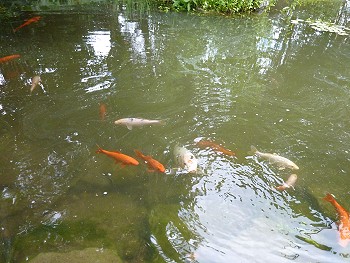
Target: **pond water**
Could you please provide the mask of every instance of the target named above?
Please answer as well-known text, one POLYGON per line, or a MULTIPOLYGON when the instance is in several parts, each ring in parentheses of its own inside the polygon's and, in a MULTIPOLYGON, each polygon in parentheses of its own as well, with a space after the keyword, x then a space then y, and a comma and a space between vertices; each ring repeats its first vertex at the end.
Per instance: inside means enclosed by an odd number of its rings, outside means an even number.
POLYGON ((323 6, 324 13, 315 8, 231 18, 218 16, 200 16, 177 13, 132 13, 113 7, 97 12, 45 12, 25 13, 20 17, 5 21, 0 29, 1 57, 18 53, 20 57, 0 64, 0 139, 1 159, 0 186, 1 262, 29 262, 41 252, 65 252, 87 248, 112 249, 126 262, 268 262, 347 262, 350 257, 350 245, 343 247, 338 244, 337 211, 322 198, 330 192, 345 209, 350 210, 350 107, 350 38, 346 35, 316 31, 304 22, 293 24, 290 19, 321 19, 349 27, 350 7, 342 1, 334 1, 331 8, 323 6), (108 150, 120 151, 135 158, 135 148, 159 161, 167 168, 166 174, 149 172, 145 164, 123 167, 106 156, 96 153, 98 146, 108 150), (175 170, 173 150, 176 144, 185 146, 197 157, 200 169, 196 174, 175 170), (295 162, 300 167, 299 171, 283 170, 249 152, 252 144, 261 152, 276 153, 295 162), (164 120, 164 125, 139 127, 131 130, 114 124, 115 119, 134 117, 164 120), (210 140, 236 153, 236 157, 222 154, 195 144, 201 140, 210 140), (276 190, 294 172, 298 177, 295 187, 282 192, 276 190), (37 15, 42 16, 39 21, 13 32, 24 20, 37 15), (30 93, 31 77, 41 75, 41 83, 30 93), (101 119, 99 110, 102 103, 106 108, 105 118, 101 119))

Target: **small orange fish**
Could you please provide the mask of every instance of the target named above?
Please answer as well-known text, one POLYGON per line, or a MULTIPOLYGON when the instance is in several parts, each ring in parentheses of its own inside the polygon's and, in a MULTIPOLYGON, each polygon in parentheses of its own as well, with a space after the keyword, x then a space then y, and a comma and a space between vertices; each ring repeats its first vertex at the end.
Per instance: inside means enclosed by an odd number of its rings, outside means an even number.
POLYGON ((0 63, 3 63, 13 59, 18 58, 21 56, 17 54, 13 54, 15 55, 11 55, 0 58, 0 63))
POLYGON ((329 202, 336 208, 338 215, 339 218, 338 229, 340 236, 339 244, 344 247, 350 242, 350 220, 348 211, 345 210, 335 199, 330 193, 326 193, 328 194, 323 198, 324 200, 329 202))
POLYGON ((114 159, 115 159, 116 163, 120 163, 122 166, 123 167, 127 165, 133 165, 137 166, 139 163, 137 160, 130 156, 129 156, 117 151, 109 151, 105 150, 98 146, 98 151, 97 149, 96 153, 102 153, 114 159))
POLYGON ((100 119, 103 120, 105 119, 106 111, 106 105, 103 103, 101 103, 99 109, 99 111, 100 119))
POLYGON ((198 142, 197 141, 197 145, 204 148, 207 147, 208 147, 214 150, 215 151, 223 153, 230 156, 234 156, 236 155, 235 152, 233 152, 211 141, 206 140, 202 140, 198 142))
POLYGON ((23 27, 28 25, 34 22, 38 22, 41 18, 41 16, 36 16, 34 17, 33 17, 29 19, 21 25, 13 30, 15 32, 22 28, 23 27))
POLYGON ((139 150, 135 150, 135 153, 141 158, 146 161, 149 167, 149 169, 148 171, 152 172, 157 171, 163 173, 165 172, 165 167, 158 161, 154 159, 150 156, 146 156, 142 154, 139 150))

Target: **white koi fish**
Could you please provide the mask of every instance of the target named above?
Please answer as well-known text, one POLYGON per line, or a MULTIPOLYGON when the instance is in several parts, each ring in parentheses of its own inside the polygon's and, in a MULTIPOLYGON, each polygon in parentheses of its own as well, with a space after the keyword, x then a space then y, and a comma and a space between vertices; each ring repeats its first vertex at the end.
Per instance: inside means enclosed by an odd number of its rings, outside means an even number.
POLYGON ((164 121, 162 120, 153 120, 138 118, 125 118, 117 120, 114 123, 118 125, 122 125, 126 126, 129 130, 132 130, 133 127, 138 127, 148 125, 164 125, 164 121))
POLYGON ((280 156, 276 154, 264 153, 260 152, 253 146, 251 146, 251 152, 259 157, 260 157, 267 160, 272 164, 276 164, 279 168, 281 170, 287 168, 294 170, 298 170, 299 168, 295 163, 284 157, 280 156))
POLYGON ((37 75, 33 77, 31 81, 31 85, 30 92, 34 92, 33 91, 37 85, 39 85, 41 81, 41 79, 39 75, 37 75))
POLYGON ((287 180, 286 182, 285 182, 281 185, 276 187, 277 190, 282 191, 286 189, 292 187, 293 189, 297 179, 297 175, 295 174, 291 174, 287 180))
POLYGON ((197 168, 198 162, 194 155, 187 149, 184 147, 176 145, 174 149, 174 153, 175 159, 177 163, 181 168, 185 169, 190 173, 195 173, 197 172, 197 168))

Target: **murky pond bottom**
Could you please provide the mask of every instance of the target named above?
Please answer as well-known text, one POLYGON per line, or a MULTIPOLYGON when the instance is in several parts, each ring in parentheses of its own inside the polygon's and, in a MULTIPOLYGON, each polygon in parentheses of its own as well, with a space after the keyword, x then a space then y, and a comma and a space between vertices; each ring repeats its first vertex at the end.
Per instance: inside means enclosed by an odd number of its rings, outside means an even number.
MULTIPOLYGON (((142 15, 109 10, 105 13, 51 13, 26 14, 3 24, 0 30, 1 57, 18 53, 20 57, 0 64, 0 147, 2 151, 0 185, 1 262, 43 262, 63 255, 71 261, 83 255, 95 261, 101 257, 107 262, 266 262, 266 257, 271 262, 346 262, 350 256, 350 247, 338 245, 337 211, 322 198, 330 191, 348 211, 349 157, 349 114, 350 52, 348 36, 315 31, 307 23, 293 24, 283 15, 277 14, 230 18, 154 12, 142 15), (198 173, 187 173, 176 163, 173 152, 175 145, 185 146, 198 159, 198 173), (299 170, 282 169, 250 152, 252 144, 263 153, 275 153, 297 163, 299 170), (137 166, 121 165, 105 155, 96 153, 99 147, 133 156, 141 163, 137 166), (114 124, 115 120, 129 117, 162 120, 162 125, 129 128, 114 124), (136 156, 135 149, 151 156, 166 166, 166 173, 150 172, 146 164, 136 156), (277 188, 292 174, 297 174, 297 184, 280 193, 277 188), (198 142, 209 141, 234 152, 235 156, 226 155, 212 145, 202 146, 198 142), (40 14, 40 20, 13 32, 26 18, 40 14), (39 74, 42 82, 30 93, 32 78, 39 74)), ((289 18, 307 19, 305 12, 295 11, 289 18)))

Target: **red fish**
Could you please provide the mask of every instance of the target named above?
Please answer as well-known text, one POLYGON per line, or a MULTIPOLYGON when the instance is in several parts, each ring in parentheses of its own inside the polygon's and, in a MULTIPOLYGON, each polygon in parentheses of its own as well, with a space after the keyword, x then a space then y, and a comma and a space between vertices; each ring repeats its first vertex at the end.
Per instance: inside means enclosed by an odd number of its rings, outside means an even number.
POLYGON ((105 150, 98 146, 100 148, 95 152, 98 153, 102 153, 114 159, 115 159, 116 163, 120 163, 122 166, 123 167, 127 165, 133 165, 137 166, 139 163, 137 160, 130 156, 129 156, 117 151, 109 151, 105 150))
POLYGON ((0 63, 3 63, 13 59, 18 58, 21 56, 17 54, 13 54, 15 55, 11 55, 0 58, 0 63))
POLYGON ((338 213, 339 221, 338 226, 338 230, 340 234, 340 237, 339 244, 344 247, 350 242, 350 220, 348 211, 345 210, 335 199, 331 194, 327 193, 327 194, 323 199, 326 201, 330 202, 336 209, 338 213))
POLYGON ((204 148, 207 147, 208 147, 214 150, 215 151, 223 153, 230 156, 234 156, 236 155, 235 152, 233 152, 211 141, 206 140, 202 140, 198 142, 197 141, 197 145, 204 148))
POLYGON ((38 22, 41 18, 41 16, 36 16, 34 17, 33 17, 29 19, 21 25, 13 30, 15 32, 22 28, 23 27, 28 25, 34 22, 38 22))
POLYGON ((149 169, 148 171, 152 172, 157 171, 163 173, 165 172, 165 167, 158 161, 154 159, 150 156, 146 156, 142 154, 139 150, 135 150, 135 153, 141 158, 146 161, 149 167, 149 169))
POLYGON ((103 103, 101 103, 99 109, 99 111, 100 119, 103 120, 105 119, 106 111, 106 105, 103 103))

